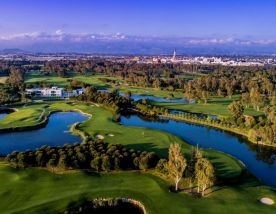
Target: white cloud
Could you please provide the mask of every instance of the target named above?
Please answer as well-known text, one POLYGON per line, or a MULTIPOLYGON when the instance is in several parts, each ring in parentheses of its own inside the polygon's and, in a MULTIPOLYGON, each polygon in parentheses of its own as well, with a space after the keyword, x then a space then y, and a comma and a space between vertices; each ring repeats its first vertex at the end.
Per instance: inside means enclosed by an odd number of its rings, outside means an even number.
POLYGON ((93 42, 97 40, 104 41, 122 41, 145 42, 156 42, 172 44, 191 45, 225 45, 229 44, 242 45, 263 45, 276 44, 276 40, 245 39, 241 39, 232 37, 221 37, 223 38, 215 37, 204 38, 192 37, 175 37, 141 36, 134 36, 126 35, 121 33, 109 34, 104 33, 94 34, 89 33, 77 34, 65 33, 63 30, 59 29, 53 33, 41 32, 34 32, 17 34, 6 36, 0 36, 0 42, 27 42, 60 42, 64 41, 75 42, 93 42))

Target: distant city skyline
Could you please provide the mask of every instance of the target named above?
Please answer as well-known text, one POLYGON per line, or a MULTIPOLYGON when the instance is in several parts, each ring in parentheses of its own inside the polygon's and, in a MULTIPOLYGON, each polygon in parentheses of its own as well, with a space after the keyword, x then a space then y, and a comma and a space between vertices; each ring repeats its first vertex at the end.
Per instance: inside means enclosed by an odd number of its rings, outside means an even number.
POLYGON ((136 53, 147 51, 153 45, 152 53, 167 53, 167 49, 177 48, 184 51, 194 47, 211 48, 215 51, 234 53, 241 51, 259 53, 274 53, 276 42, 275 14, 276 4, 275 0, 240 0, 196 0, 192 1, 162 0, 157 1, 141 0, 137 1, 121 0, 116 1, 108 0, 84 0, 80 1, 74 0, 49 0, 45 1, 25 0, 0 1, 0 49, 9 48, 21 48, 33 51, 65 51, 92 52, 113 52, 117 50, 110 50, 121 45, 125 47, 122 52, 127 52, 127 46, 131 45, 129 52, 134 53, 133 47, 137 47, 136 53))

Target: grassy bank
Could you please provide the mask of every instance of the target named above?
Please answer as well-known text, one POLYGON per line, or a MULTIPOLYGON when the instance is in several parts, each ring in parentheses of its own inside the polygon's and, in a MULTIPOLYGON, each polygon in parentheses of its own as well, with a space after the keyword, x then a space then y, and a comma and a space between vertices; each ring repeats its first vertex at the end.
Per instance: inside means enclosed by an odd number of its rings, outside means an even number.
MULTIPOLYGON (((228 109, 228 105, 233 101, 238 99, 238 97, 236 96, 230 99, 228 98, 213 98, 209 100, 207 104, 202 104, 198 103, 194 104, 179 102, 169 103, 155 102, 151 102, 151 104, 156 106, 163 107, 167 108, 171 110, 179 110, 191 113, 199 113, 212 115, 225 116, 229 116, 231 115, 228 109)), ((246 108, 244 114, 247 115, 256 116, 260 116, 264 114, 263 112, 257 111, 252 108, 246 108)))
POLYGON ((243 213, 247 214, 256 213, 274 213, 276 206, 266 206, 259 203, 257 200, 264 196, 271 196, 275 201, 276 197, 275 192, 270 188, 261 185, 254 180, 248 181, 235 186, 227 186, 215 187, 213 193, 203 199, 196 198, 184 193, 173 193, 168 191, 168 184, 161 179, 148 173, 130 172, 117 172, 106 174, 99 174, 77 171, 73 171, 63 174, 53 174, 45 170, 35 169, 18 170, 7 167, 2 164, 0 167, 0 180, 1 184, 0 197, 0 206, 2 214, 11 213, 29 214, 36 213, 47 213, 51 214, 61 212, 68 206, 72 206, 72 202, 86 198, 91 199, 99 197, 130 197, 141 201, 145 206, 149 214, 162 214, 173 213, 177 214, 188 213, 205 213, 243 213))

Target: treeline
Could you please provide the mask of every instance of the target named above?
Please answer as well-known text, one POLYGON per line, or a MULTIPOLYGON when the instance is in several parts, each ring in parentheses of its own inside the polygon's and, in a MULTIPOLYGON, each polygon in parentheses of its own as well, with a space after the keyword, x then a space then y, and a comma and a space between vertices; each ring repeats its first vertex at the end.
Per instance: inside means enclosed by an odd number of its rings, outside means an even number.
POLYGON ((131 98, 129 97, 124 96, 120 96, 118 90, 115 90, 111 92, 98 91, 94 88, 90 86, 85 88, 86 89, 85 93, 74 97, 71 97, 72 100, 75 100, 85 102, 94 102, 99 104, 103 104, 106 107, 110 108, 116 112, 118 113, 124 111, 128 110, 127 109, 132 107, 132 105, 131 98))
POLYGON ((99 172, 103 171, 108 172, 112 170, 146 170, 155 167, 159 159, 159 158, 154 152, 137 151, 125 148, 119 144, 109 144, 102 141, 91 141, 84 144, 77 143, 73 145, 66 144, 62 147, 52 147, 44 146, 34 151, 16 152, 16 151, 6 156, 6 160, 12 167, 16 168, 39 167, 47 167, 53 172, 57 169, 90 169, 99 172))
POLYGON ((6 62, 0 61, 0 77, 3 76, 8 76, 7 80, 3 83, 0 83, 0 105, 5 104, 9 104, 13 103, 18 102, 25 98, 22 94, 21 92, 22 92, 24 88, 24 83, 23 85, 24 79, 24 74, 26 70, 23 66, 22 63, 16 63, 6 62))
POLYGON ((206 118, 202 117, 198 117, 191 113, 186 112, 175 114, 167 114, 172 118, 188 120, 197 123, 202 123, 208 125, 229 129, 238 128, 240 132, 248 136, 252 140, 259 143, 267 145, 275 145, 276 141, 276 116, 274 108, 267 106, 264 109, 265 115, 260 116, 256 117, 247 115, 244 115, 244 111, 245 107, 243 106, 242 102, 238 101, 234 101, 228 106, 228 110, 231 112, 231 116, 227 117, 222 117, 218 119, 214 119, 207 117, 206 118))
MULTIPOLYGON (((191 99, 201 99, 207 101, 210 96, 217 96, 222 97, 227 96, 231 97, 235 94, 243 94, 244 102, 258 109, 266 104, 276 105, 276 91, 275 87, 276 81, 276 67, 268 67, 248 66, 244 67, 238 66, 230 67, 232 66, 211 65, 213 66, 201 65, 164 64, 145 64, 114 62, 107 60, 95 58, 91 60, 80 60, 72 61, 64 60, 45 62, 43 67, 39 70, 46 74, 55 73, 60 76, 65 76, 69 72, 74 72, 82 74, 91 73, 105 74, 111 76, 117 77, 124 80, 127 84, 144 87, 151 87, 170 90, 172 91, 177 89, 183 91, 186 98, 191 99), (186 73, 194 75, 193 80, 183 77, 186 73), (202 73, 206 75, 196 75, 202 73)), ((110 83, 115 84, 113 79, 110 83)))
POLYGON ((18 87, 14 87, 10 85, 1 85, 0 83, 0 105, 7 104, 9 104, 21 101, 21 97, 20 90, 18 87))
MULTIPOLYGON (((0 62, 0 73, 9 74, 9 81, 13 86, 23 82, 23 76, 26 71, 36 71, 41 72, 46 75, 52 74, 56 74, 61 77, 73 72, 81 74, 93 73, 104 74, 122 79, 129 85, 145 87, 151 87, 169 90, 173 91, 177 89, 183 91, 185 97, 189 99, 199 99, 207 102, 210 96, 217 96, 222 97, 227 96, 231 97, 235 94, 243 94, 243 101, 246 106, 251 106, 258 110, 267 104, 275 107, 276 101, 276 74, 276 67, 263 67, 253 66, 243 67, 237 66, 233 67, 229 66, 214 65, 210 66, 206 65, 161 64, 140 64, 133 62, 124 63, 122 62, 114 62, 104 59, 94 58, 90 60, 55 60, 39 64, 35 62, 0 62), (192 79, 184 77, 187 73, 194 75, 192 79)), ((116 84, 116 81, 110 79, 110 83, 116 84)))
POLYGON ((135 104, 135 109, 140 113, 146 115, 152 116, 156 116, 162 114, 166 114, 168 113, 168 109, 166 108, 158 107, 150 104, 150 101, 146 99, 144 99, 137 101, 135 104))

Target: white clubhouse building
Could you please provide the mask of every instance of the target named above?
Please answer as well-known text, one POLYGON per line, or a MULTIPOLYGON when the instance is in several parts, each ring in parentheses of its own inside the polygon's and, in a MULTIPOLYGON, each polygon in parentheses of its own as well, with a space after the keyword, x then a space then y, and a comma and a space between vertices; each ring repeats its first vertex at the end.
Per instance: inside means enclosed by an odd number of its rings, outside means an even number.
POLYGON ((38 88, 26 89, 26 94, 30 96, 39 97, 54 97, 65 98, 75 96, 77 96, 84 93, 86 91, 83 89, 76 89, 70 92, 66 92, 64 89, 64 88, 53 87, 51 88, 38 88))

